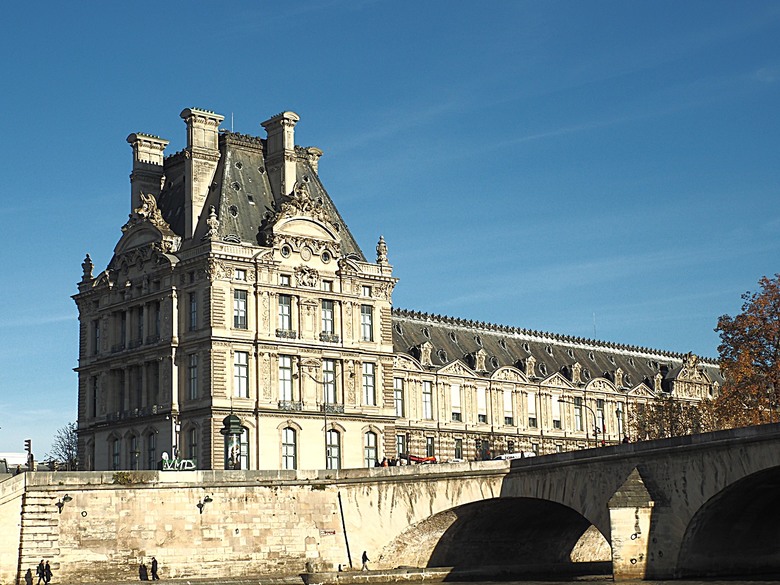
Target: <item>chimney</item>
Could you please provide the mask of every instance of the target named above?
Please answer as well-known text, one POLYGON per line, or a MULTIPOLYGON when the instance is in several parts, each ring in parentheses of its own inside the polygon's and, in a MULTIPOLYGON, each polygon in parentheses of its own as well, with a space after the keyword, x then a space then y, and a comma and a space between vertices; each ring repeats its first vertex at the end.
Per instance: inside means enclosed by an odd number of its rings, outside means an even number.
POLYGON ((279 113, 261 124, 267 132, 266 153, 266 166, 268 170, 268 175, 272 190, 277 199, 290 194, 294 187, 297 178, 294 136, 294 127, 300 119, 298 115, 290 111, 279 113))
POLYGON ((187 146, 185 150, 185 240, 192 237, 198 224, 199 218, 203 210, 207 194, 215 172, 220 156, 218 145, 218 127, 225 117, 210 111, 191 108, 185 108, 180 115, 187 125, 187 146))
POLYGON ((156 136, 142 133, 132 133, 126 138, 133 150, 133 167, 130 175, 131 189, 131 213, 141 205, 140 198, 140 193, 151 194, 157 199, 162 188, 163 176, 163 152, 169 142, 156 136))

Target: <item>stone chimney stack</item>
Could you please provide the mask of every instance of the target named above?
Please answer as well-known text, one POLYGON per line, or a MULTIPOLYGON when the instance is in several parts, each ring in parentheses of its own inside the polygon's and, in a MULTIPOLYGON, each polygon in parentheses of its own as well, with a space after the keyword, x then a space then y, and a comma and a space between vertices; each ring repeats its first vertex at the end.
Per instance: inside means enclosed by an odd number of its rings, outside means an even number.
POLYGON ((141 205, 140 198, 140 193, 151 194, 157 198, 161 192, 164 174, 163 165, 163 152, 169 142, 156 136, 140 133, 132 133, 126 138, 133 150, 133 167, 130 175, 131 187, 131 213, 141 205))
POLYGON ((279 113, 262 124, 267 133, 266 152, 266 165, 272 190, 277 199, 290 194, 293 189, 297 179, 294 134, 294 127, 300 119, 298 115, 290 111, 279 113))
POLYGON ((215 172, 220 156, 218 145, 218 127, 225 117, 210 111, 191 108, 185 108, 180 115, 187 125, 187 145, 185 152, 185 240, 192 237, 198 224, 199 218, 203 210, 207 194, 215 172))

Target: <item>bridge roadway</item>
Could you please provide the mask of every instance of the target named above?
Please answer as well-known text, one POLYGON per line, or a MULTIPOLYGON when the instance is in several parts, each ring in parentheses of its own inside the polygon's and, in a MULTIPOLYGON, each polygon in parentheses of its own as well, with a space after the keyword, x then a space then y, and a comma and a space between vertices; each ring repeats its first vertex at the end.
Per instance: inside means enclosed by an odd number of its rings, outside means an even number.
POLYGON ((87 582, 134 578, 138 563, 156 554, 168 578, 227 577, 300 573, 307 562, 324 571, 348 564, 347 541, 354 564, 367 549, 374 570, 400 566, 451 567, 466 574, 483 567, 508 574, 578 574, 610 567, 616 579, 651 579, 780 573, 780 423, 734 430, 516 460, 366 469, 267 472, 239 471, 29 473, 0 482, 0 531, 9 537, 0 548, 0 580, 14 583, 41 558, 48 558, 63 581, 87 582))

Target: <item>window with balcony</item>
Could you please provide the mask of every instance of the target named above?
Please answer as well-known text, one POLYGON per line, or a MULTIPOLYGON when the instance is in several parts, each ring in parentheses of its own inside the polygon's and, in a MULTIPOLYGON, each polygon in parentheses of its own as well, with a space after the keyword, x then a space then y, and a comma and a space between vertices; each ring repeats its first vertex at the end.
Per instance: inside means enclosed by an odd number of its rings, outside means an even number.
POLYGON ((476 388, 477 396, 477 419, 479 423, 487 423, 487 392, 486 388, 481 386, 476 388))
POLYGON ((331 300, 323 300, 321 306, 321 325, 323 333, 331 335, 334 333, 334 302, 331 300))
POLYGON ((574 397, 574 413, 575 431, 583 431, 584 427, 583 420, 583 401, 581 397, 574 397))
POLYGON ((560 395, 552 394, 552 409, 553 429, 562 429, 561 416, 560 399, 560 395))
POLYGON ((514 425, 513 398, 512 388, 508 388, 503 390, 503 400, 504 422, 505 425, 510 426, 514 425))
POLYGON ((326 405, 332 405, 337 403, 336 371, 335 360, 329 359, 323 359, 322 364, 324 399, 326 405))
POLYGON ((287 355, 279 355, 279 401, 290 402, 294 399, 293 398, 292 357, 287 355))
POLYGON ((536 410, 536 393, 529 392, 527 396, 528 428, 537 428, 538 424, 536 410))
POLYGON ((278 300, 278 328, 282 331, 292 331, 292 320, 291 316, 292 298, 290 295, 279 295, 278 300))

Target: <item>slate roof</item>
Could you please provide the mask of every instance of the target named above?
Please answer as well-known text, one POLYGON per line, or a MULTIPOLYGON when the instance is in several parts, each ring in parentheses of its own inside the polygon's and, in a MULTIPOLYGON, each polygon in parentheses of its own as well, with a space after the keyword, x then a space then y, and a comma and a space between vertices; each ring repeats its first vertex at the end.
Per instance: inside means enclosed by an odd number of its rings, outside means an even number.
MULTIPOLYGON (((489 376, 500 367, 514 366, 524 371, 525 360, 532 355, 536 361, 535 373, 540 380, 560 371, 570 380, 570 368, 576 362, 582 366, 581 380, 585 383, 594 378, 603 377, 613 381, 616 368, 622 369, 624 387, 633 388, 643 382, 653 389, 655 375, 660 372, 663 377, 662 387, 668 391, 682 364, 684 354, 511 327, 399 309, 393 309, 393 343, 395 352, 419 357, 418 347, 427 341, 432 344, 431 363, 437 369, 456 360, 461 360, 470 367, 474 367, 474 355, 482 348, 487 354, 485 375, 489 376)), ((716 360, 700 358, 700 362, 711 381, 723 383, 716 360)))
MULTIPOLYGON (((219 137, 220 159, 192 240, 184 240, 183 246, 199 245, 208 228, 206 221, 209 216, 209 210, 212 205, 220 222, 217 232, 220 239, 227 242, 265 246, 267 233, 270 227, 268 223, 279 209, 282 202, 273 193, 266 169, 264 154, 265 140, 261 138, 222 130, 219 137)), ((177 235, 184 236, 185 152, 181 151, 166 158, 164 162, 165 184, 158 198, 158 205, 164 218, 177 235)), ((364 255, 310 163, 302 155, 297 158, 296 168, 297 180, 307 177, 310 195, 315 199, 321 198, 324 206, 336 223, 336 227, 342 239, 342 253, 365 261, 364 255)))

